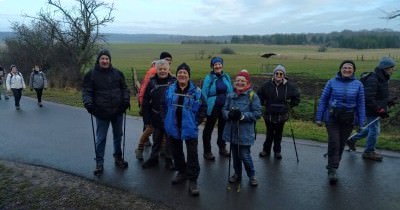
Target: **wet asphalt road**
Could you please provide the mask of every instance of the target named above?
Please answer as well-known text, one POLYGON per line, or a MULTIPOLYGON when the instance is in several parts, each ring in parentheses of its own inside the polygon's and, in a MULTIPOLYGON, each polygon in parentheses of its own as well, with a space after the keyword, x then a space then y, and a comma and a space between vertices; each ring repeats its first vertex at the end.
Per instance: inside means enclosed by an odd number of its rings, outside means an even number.
MULTIPOLYGON (((4 159, 49 167, 93 180, 100 183, 124 189, 154 201, 163 203, 176 209, 244 209, 248 210, 259 209, 400 209, 400 153, 382 151, 384 158, 383 163, 362 160, 360 152, 345 152, 338 172, 339 181, 335 187, 329 185, 325 168, 327 160, 322 157, 326 150, 326 145, 303 140, 296 140, 300 162, 297 163, 292 140, 288 138, 284 138, 282 153, 283 159, 279 161, 272 158, 258 158, 265 135, 257 135, 257 142, 252 148, 252 155, 259 183, 259 187, 249 187, 247 177, 242 180, 241 191, 227 190, 228 159, 217 155, 215 135, 213 139, 213 151, 217 159, 213 162, 205 161, 202 157, 202 145, 200 140, 199 147, 199 157, 201 170, 199 179, 200 197, 192 197, 188 195, 186 184, 172 186, 170 182, 175 172, 165 170, 163 160, 158 167, 143 170, 140 162, 136 160, 133 153, 143 126, 140 118, 128 116, 126 124, 126 139, 125 156, 130 166, 125 172, 114 167, 112 155, 111 131, 108 139, 105 158, 105 172, 101 178, 96 178, 92 173, 95 166, 94 157, 94 148, 90 116, 84 109, 46 102, 43 108, 39 108, 34 100, 23 97, 21 103, 22 110, 15 111, 12 96, 9 101, 0 100, 0 158, 4 159)), ((150 148, 146 148, 145 155, 149 155, 150 148)))

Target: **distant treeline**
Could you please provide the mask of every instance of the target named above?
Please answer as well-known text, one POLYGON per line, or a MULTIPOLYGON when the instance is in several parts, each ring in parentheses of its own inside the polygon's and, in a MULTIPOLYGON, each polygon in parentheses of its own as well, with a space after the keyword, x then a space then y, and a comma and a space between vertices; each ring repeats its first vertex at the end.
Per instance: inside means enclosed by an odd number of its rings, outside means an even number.
POLYGON ((231 44, 264 44, 287 45, 318 45, 328 47, 343 48, 364 49, 387 48, 400 48, 400 32, 390 31, 392 30, 356 31, 345 30, 341 32, 321 33, 293 34, 283 34, 261 35, 255 35, 233 36, 231 40, 231 44))

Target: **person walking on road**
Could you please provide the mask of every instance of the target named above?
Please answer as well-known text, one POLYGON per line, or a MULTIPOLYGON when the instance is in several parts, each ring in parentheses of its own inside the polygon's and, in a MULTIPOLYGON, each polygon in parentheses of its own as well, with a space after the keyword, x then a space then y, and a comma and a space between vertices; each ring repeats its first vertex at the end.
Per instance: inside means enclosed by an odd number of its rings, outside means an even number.
POLYGON ((83 82, 82 98, 84 106, 90 114, 95 116, 96 120, 96 140, 95 145, 96 159, 96 168, 94 172, 95 175, 101 175, 103 172, 104 157, 107 133, 111 122, 112 127, 114 151, 113 155, 116 166, 123 169, 127 168, 128 164, 124 159, 122 154, 121 143, 123 132, 123 115, 130 106, 130 93, 126 84, 125 78, 122 72, 112 66, 111 61, 111 55, 109 51, 103 48, 98 54, 94 68, 85 74, 83 82))
POLYGON ((164 125, 168 138, 168 140, 171 144, 172 152, 176 170, 178 171, 176 175, 172 180, 172 184, 178 184, 183 182, 188 179, 189 181, 189 191, 191 195, 195 196, 199 195, 199 191, 197 181, 199 175, 200 169, 198 157, 198 125, 202 122, 206 115, 206 103, 201 91, 190 79, 190 67, 185 63, 178 66, 176 74, 177 80, 167 89, 165 99, 167 110, 164 125), (183 147, 183 141, 186 145, 186 154, 187 158, 185 162, 183 147))
POLYGON ((230 155, 226 148, 225 142, 223 141, 222 136, 225 124, 225 120, 221 112, 225 102, 226 95, 231 92, 232 92, 233 88, 231 82, 230 76, 223 71, 223 59, 220 57, 213 57, 210 62, 210 66, 212 69, 210 73, 206 75, 202 87, 202 95, 206 98, 207 104, 207 117, 205 125, 203 132, 203 147, 204 151, 203 156, 206 160, 215 160, 214 156, 211 149, 211 140, 213 129, 218 120, 218 131, 217 144, 219 148, 219 154, 226 157, 230 155))
POLYGON ((7 92, 8 91, 12 91, 14 97, 16 110, 20 110, 20 100, 22 96, 22 90, 26 88, 23 76, 18 70, 16 66, 17 65, 11 65, 10 68, 10 73, 7 74, 6 83, 7 92))
MULTIPOLYGON (((138 96, 138 102, 140 111, 139 112, 142 116, 143 114, 142 107, 144 94, 151 77, 153 77, 157 72, 157 70, 155 66, 156 61, 153 61, 151 66, 149 70, 147 71, 145 76, 141 83, 141 84, 138 96)), ((147 143, 147 145, 151 146, 149 139, 149 138, 153 132, 151 125, 146 127, 144 127, 144 131, 139 140, 138 146, 135 150, 135 155, 138 160, 143 160, 143 155, 144 147, 147 143)), ((162 52, 160 55, 160 59, 164 59, 164 60, 168 61, 169 65, 171 65, 172 61, 172 56, 170 53, 166 52, 162 52)), ((164 138, 162 145, 162 150, 163 150, 164 147, 164 151, 163 151, 160 151, 165 153, 165 150, 166 141, 164 138)))
MULTIPOLYGON (((150 156, 142 165, 143 168, 148 168, 156 166, 158 163, 159 154, 162 146, 162 142, 165 136, 164 122, 165 104, 165 94, 167 89, 171 84, 175 82, 176 78, 171 76, 169 62, 163 59, 156 62, 156 67, 157 71, 156 75, 151 78, 145 92, 143 99, 143 105, 142 105, 144 125, 153 129, 153 141, 152 150, 150 156)), ((174 168, 169 146, 169 142, 167 140, 166 145, 166 153, 165 155, 166 163, 165 167, 172 170, 174 168)))
POLYGON ((252 88, 250 81, 250 77, 249 73, 245 71, 241 71, 236 75, 234 83, 234 92, 228 93, 222 112, 225 119, 227 119, 223 133, 223 137, 224 141, 229 142, 233 161, 233 167, 235 172, 233 176, 229 177, 229 182, 232 183, 240 182, 242 177, 242 163, 244 166, 251 186, 257 186, 258 184, 255 174, 254 164, 252 160, 250 148, 255 143, 255 127, 256 121, 262 116, 262 110, 261 103, 259 98, 252 88))
POLYGON ((260 157, 265 157, 270 156, 272 144, 273 144, 274 157, 279 160, 282 159, 281 150, 282 135, 285 122, 289 119, 289 113, 290 109, 298 105, 300 101, 300 94, 297 86, 286 77, 286 68, 282 65, 277 65, 273 71, 272 79, 264 83, 262 87, 258 89, 257 93, 260 98, 261 102, 265 107, 265 111, 263 116, 266 127, 266 139, 263 145, 263 150, 259 154, 260 157))
POLYGON ((38 65, 35 65, 34 69, 31 74, 30 77, 29 83, 30 89, 31 91, 35 90, 37 96, 38 104, 39 107, 42 107, 42 99, 43 89, 46 89, 47 87, 47 79, 43 71, 41 71, 38 65))
POLYGON ((373 122, 369 126, 350 139, 346 143, 349 145, 350 149, 355 151, 355 147, 356 141, 362 138, 367 137, 367 139, 364 152, 361 156, 365 159, 377 161, 382 161, 382 156, 375 151, 375 147, 377 143, 380 132, 380 119, 373 121, 378 118, 378 117, 382 119, 389 117, 388 113, 388 109, 391 102, 389 100, 389 93, 388 82, 395 69, 396 64, 392 58, 386 57, 382 57, 378 65, 375 69, 365 80, 364 84, 366 109, 366 114, 367 118, 366 123, 373 122))
POLYGON ((4 99, 6 100, 10 99, 9 98, 7 94, 6 87, 6 71, 0 64, 0 100, 2 99, 1 96, 2 93, 4 95, 4 99))
POLYGON ((346 139, 350 136, 354 125, 358 125, 359 128, 361 128, 365 119, 365 108, 364 89, 362 83, 358 80, 355 79, 354 73, 356 70, 356 66, 354 62, 350 60, 344 60, 339 67, 339 71, 334 78, 330 79, 326 84, 323 90, 320 98, 316 115, 316 123, 318 126, 322 126, 324 121, 328 135, 328 163, 326 167, 328 171, 328 179, 331 184, 335 184, 338 180, 337 176, 337 172, 344 148, 346 139))

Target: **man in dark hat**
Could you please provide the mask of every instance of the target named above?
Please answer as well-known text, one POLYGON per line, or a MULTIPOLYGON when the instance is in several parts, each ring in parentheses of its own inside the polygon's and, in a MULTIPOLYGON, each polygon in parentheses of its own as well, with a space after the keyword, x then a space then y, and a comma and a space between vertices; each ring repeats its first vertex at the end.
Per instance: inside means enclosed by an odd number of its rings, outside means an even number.
POLYGON ((177 172, 176 176, 172 180, 172 184, 178 184, 189 180, 189 193, 193 196, 199 195, 199 190, 197 184, 197 179, 199 175, 200 169, 198 157, 198 126, 206 116, 206 108, 207 110, 205 99, 202 95, 201 91, 190 79, 190 67, 185 63, 178 66, 176 73, 177 81, 168 87, 166 94, 166 111, 164 125, 168 138, 168 142, 170 142, 174 161, 177 172), (185 160, 183 148, 183 142, 185 142, 186 148, 186 162, 185 160))
POLYGON ((396 64, 394 60, 389 57, 382 57, 378 65, 375 69, 368 77, 363 84, 365 91, 365 104, 367 120, 367 123, 374 122, 355 136, 346 142, 351 150, 355 150, 355 144, 357 140, 362 138, 367 137, 367 140, 364 152, 362 158, 377 161, 382 161, 382 156, 375 152, 375 147, 377 143, 380 132, 380 119, 373 121, 378 118, 385 118, 389 117, 388 112, 389 97, 389 93, 388 82, 395 69, 396 64))
POLYGON ((122 133, 123 114, 130 106, 130 94, 125 81, 125 78, 122 72, 113 67, 111 63, 111 56, 109 50, 101 50, 97 57, 95 67, 84 76, 83 84, 82 97, 84 106, 90 114, 95 116, 96 120, 96 141, 95 145, 96 159, 96 168, 94 172, 95 175, 101 175, 103 171, 104 156, 107 134, 110 123, 111 123, 113 130, 113 140, 115 165, 120 168, 127 168, 128 164, 123 158, 122 155, 121 143, 123 132, 122 133))

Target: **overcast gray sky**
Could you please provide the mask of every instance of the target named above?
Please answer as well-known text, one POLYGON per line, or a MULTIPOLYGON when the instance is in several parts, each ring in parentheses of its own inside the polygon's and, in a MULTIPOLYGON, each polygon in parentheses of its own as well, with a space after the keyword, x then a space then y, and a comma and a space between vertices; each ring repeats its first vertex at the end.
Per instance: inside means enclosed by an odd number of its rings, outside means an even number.
MULTIPOLYGON (((383 18, 390 12, 400 9, 400 0, 394 0, 262 0, 114 0, 115 8, 114 14, 116 20, 104 28, 102 32, 138 34, 168 34, 191 35, 257 35, 280 33, 308 33, 340 31, 347 29, 356 31, 365 29, 370 30, 380 28, 387 28, 399 31, 400 27, 400 18, 389 21, 383 18)), ((22 14, 36 15, 41 9, 47 7, 46 0, 0 0, 0 31, 10 31, 10 22, 16 21, 22 23, 29 23, 29 19, 23 18, 22 14)), ((76 0, 60 0, 67 6, 76 0)), ((105 2, 112 2, 112 0, 105 0, 105 2)))

